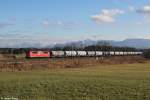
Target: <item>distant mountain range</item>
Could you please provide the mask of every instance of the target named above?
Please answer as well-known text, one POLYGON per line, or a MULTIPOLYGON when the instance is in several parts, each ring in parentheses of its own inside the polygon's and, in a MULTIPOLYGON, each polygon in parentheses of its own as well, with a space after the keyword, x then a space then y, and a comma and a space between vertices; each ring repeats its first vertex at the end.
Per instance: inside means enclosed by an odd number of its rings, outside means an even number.
POLYGON ((117 46, 125 46, 138 48, 142 49, 146 49, 150 48, 150 39, 125 39, 127 40, 119 41, 115 41, 109 42, 112 44, 110 45, 117 46))
POLYGON ((85 46, 94 45, 98 43, 105 44, 103 43, 108 43, 113 46, 126 47, 134 47, 140 49, 146 49, 150 48, 150 39, 127 39, 122 41, 106 40, 97 40, 97 41, 89 39, 88 39, 81 41, 77 41, 71 42, 61 43, 55 44, 55 45, 50 42, 50 39, 48 43, 48 40, 46 43, 41 41, 40 42, 36 41, 37 42, 27 41, 25 42, 17 40, 15 41, 1 41, 0 44, 0 48, 24 48, 28 47, 43 48, 43 47, 45 48, 49 48, 54 46, 59 47, 63 47, 68 45, 68 46, 72 45, 77 47, 81 47, 85 46))
MULTIPOLYGON (((150 39, 128 39, 121 41, 107 40, 98 40, 96 41, 88 39, 86 40, 80 41, 67 43, 65 44, 61 44, 63 45, 59 44, 59 46, 62 45, 60 46, 69 45, 73 45, 77 47, 87 46, 90 45, 94 45, 98 43, 98 44, 102 44, 107 43, 112 46, 125 47, 133 47, 139 49, 149 49, 150 47, 150 39)), ((56 45, 57 47, 57 44, 56 45)))

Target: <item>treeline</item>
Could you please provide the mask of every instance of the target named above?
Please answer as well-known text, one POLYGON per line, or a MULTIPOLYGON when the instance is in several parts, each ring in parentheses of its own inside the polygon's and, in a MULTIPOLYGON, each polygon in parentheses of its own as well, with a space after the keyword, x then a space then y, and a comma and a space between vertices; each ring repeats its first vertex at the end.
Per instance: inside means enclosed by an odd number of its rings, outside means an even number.
MULTIPOLYGON (((106 46, 102 45, 103 46, 97 45, 92 45, 90 46, 81 47, 69 46, 59 47, 47 48, 43 48, 42 49, 50 50, 57 50, 55 51, 60 50, 64 51, 67 50, 65 51, 69 50, 67 51, 71 50, 69 51, 73 50, 78 51, 76 50, 81 51, 139 51, 139 50, 135 48, 125 47, 116 47, 110 46, 106 45, 108 46, 104 45, 106 46)), ((33 49, 41 49, 42 48, 39 48, 0 48, 0 54, 25 54, 28 50, 33 49)))
POLYGON ((140 51, 138 49, 129 47, 119 47, 111 46, 109 42, 103 41, 98 41, 98 42, 92 45, 85 46, 85 44, 79 43, 71 43, 68 45, 63 46, 63 47, 55 45, 53 48, 50 49, 55 50, 65 50, 63 51, 68 50, 79 50, 83 51, 81 50, 86 51, 140 51))
POLYGON ((148 59, 150 59, 150 49, 145 49, 143 53, 143 56, 148 59))
POLYGON ((22 54, 27 52, 30 48, 0 48, 0 54, 22 54))
POLYGON ((120 47, 106 46, 92 45, 91 46, 79 47, 70 46, 60 47, 55 47, 51 49, 54 50, 80 50, 83 51, 81 50, 86 51, 138 51, 138 49, 129 47, 120 47))

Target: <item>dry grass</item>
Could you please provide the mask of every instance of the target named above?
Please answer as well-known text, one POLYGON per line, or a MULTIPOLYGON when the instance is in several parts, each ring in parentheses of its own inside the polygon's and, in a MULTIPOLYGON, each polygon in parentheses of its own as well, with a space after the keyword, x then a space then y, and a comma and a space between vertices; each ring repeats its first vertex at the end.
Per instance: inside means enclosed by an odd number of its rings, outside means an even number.
POLYGON ((76 67, 74 68, 80 67, 84 67, 100 65, 107 65, 124 64, 139 63, 143 63, 147 60, 139 56, 126 56, 106 57, 101 57, 97 58, 93 57, 88 57, 72 58, 73 57, 67 58, 45 58, 39 59, 41 58, 32 59, 28 59, 19 57, 14 59, 12 57, 8 57, 6 56, 2 59, 1 57, 0 64, 0 71, 19 71, 36 70, 45 70, 49 69, 64 68, 71 68, 76 67))

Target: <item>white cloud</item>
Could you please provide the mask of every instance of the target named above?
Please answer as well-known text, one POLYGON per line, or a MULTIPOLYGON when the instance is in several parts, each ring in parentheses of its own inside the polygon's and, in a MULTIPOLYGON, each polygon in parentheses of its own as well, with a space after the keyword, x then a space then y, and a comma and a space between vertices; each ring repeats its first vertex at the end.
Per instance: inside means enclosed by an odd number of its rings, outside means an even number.
POLYGON ((75 22, 69 22, 58 20, 51 20, 53 21, 49 20, 43 20, 42 22, 42 26, 46 27, 47 28, 54 28, 65 29, 69 30, 67 29, 73 29, 78 27, 79 25, 79 23, 75 22))
POLYGON ((58 37, 52 36, 48 34, 44 33, 25 34, 13 33, 4 33, 2 34, 1 32, 0 37, 0 41, 1 39, 0 46, 1 47, 20 47, 18 48, 23 47, 43 47, 48 45, 52 45, 56 43, 63 43, 67 41, 68 40, 64 37, 58 37))
POLYGON ((46 27, 54 27, 63 26, 63 22, 61 21, 55 21, 43 20, 42 23, 43 26, 46 27))
POLYGON ((141 21, 135 23, 138 25, 142 25, 143 23, 144 22, 139 22, 141 21))
POLYGON ((44 20, 42 23, 42 24, 44 27, 48 27, 49 25, 49 21, 48 20, 44 20))
POLYGON ((119 33, 116 33, 112 35, 110 34, 106 34, 98 33, 94 35, 90 35, 90 34, 86 36, 85 36, 81 39, 86 40, 86 39, 97 40, 110 40, 121 41, 127 39, 140 39, 138 38, 143 39, 150 39, 150 35, 147 33, 121 33, 123 34, 119 33), (138 35, 141 34, 143 35, 138 35))
POLYGON ((135 23, 138 25, 142 25, 149 24, 150 23, 150 5, 146 5, 141 8, 135 11, 138 13, 140 13, 144 16, 142 18, 139 22, 135 23))
POLYGON ((146 14, 150 14, 150 5, 145 5, 147 6, 144 6, 140 9, 137 10, 137 12, 146 14))
POLYGON ((135 7, 133 6, 129 6, 128 10, 129 8, 129 11, 135 11, 135 7))
POLYGON ((94 21, 99 22, 114 22, 114 18, 111 16, 102 14, 100 15, 93 15, 92 18, 94 21))
POLYGON ((3 28, 10 26, 13 26, 14 24, 15 23, 5 22, 0 22, 0 29, 3 28))
POLYGON ((99 23, 104 22, 111 23, 109 22, 114 22, 115 20, 115 18, 114 17, 119 14, 123 14, 125 12, 119 9, 103 9, 99 15, 95 15, 91 16, 92 20, 93 20, 99 23))
POLYGON ((61 21, 57 21, 56 24, 62 26, 65 24, 61 21))

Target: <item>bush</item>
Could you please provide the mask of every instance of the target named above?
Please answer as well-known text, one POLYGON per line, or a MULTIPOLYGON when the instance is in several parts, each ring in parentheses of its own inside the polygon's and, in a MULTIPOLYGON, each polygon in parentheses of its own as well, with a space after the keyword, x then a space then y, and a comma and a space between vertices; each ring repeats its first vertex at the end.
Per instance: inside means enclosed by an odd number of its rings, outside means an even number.
POLYGON ((150 59, 150 49, 148 50, 146 50, 143 54, 144 57, 148 59, 150 59))

